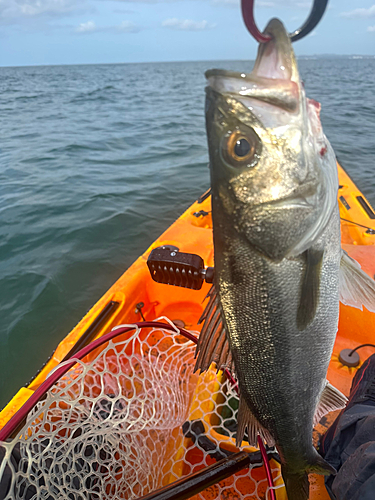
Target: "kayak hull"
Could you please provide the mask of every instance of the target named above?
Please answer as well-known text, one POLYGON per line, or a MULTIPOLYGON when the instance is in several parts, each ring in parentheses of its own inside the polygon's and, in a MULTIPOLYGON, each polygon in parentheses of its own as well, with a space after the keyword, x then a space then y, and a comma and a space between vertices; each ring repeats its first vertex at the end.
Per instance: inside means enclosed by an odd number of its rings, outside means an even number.
MULTIPOLYGON (((211 285, 204 283, 200 290, 193 290, 156 283, 151 279, 146 263, 150 252, 155 248, 167 245, 178 247, 181 252, 199 254, 207 266, 213 266, 211 201, 208 197, 202 201, 198 200, 181 215, 119 279, 88 312, 75 328, 71 331, 57 347, 52 356, 27 387, 21 388, 0 414, 0 430, 42 383, 53 368, 75 349, 77 342, 99 338, 117 325, 134 323, 142 320, 141 313, 147 322, 162 317, 167 317, 177 325, 198 334, 200 328, 198 321, 204 309, 204 299, 211 285)), ((343 249, 361 264, 363 270, 371 276, 375 277, 375 216, 369 203, 342 168, 338 165, 340 187, 338 197, 340 211, 343 249)), ((332 384, 345 394, 349 394, 352 379, 358 368, 350 368, 342 365, 338 357, 342 349, 352 349, 362 344, 371 342, 371 332, 375 330, 375 314, 340 304, 339 328, 327 377, 332 384)), ((230 451, 237 451, 234 440, 215 431, 215 409, 220 399, 220 388, 225 376, 212 369, 198 376, 189 412, 188 421, 200 420, 206 424, 208 437, 230 451)), ((163 484, 202 468, 202 452, 187 436, 176 441, 165 443, 168 448, 175 447, 172 454, 176 465, 173 476, 164 475, 163 484)), ((263 498, 267 488, 264 469, 260 467, 251 470, 252 484, 247 484, 248 478, 241 473, 241 490, 249 492, 257 484, 257 496, 245 498, 263 498)), ((311 488, 310 499, 330 499, 324 487, 324 478, 320 476, 310 476, 311 488)), ((315 429, 314 434, 315 445, 338 412, 327 415, 315 429)), ((374 352, 372 347, 364 347, 359 351, 361 363, 374 352)), ((271 466, 277 479, 276 484, 282 485, 277 462, 271 461, 271 466)), ((276 489, 277 500, 286 500, 285 488, 276 489)), ((203 498, 214 498, 208 490, 204 490, 203 498)), ((208 457, 205 464, 215 463, 215 459, 208 457)), ((227 479, 227 484, 230 489, 231 480, 227 479)))

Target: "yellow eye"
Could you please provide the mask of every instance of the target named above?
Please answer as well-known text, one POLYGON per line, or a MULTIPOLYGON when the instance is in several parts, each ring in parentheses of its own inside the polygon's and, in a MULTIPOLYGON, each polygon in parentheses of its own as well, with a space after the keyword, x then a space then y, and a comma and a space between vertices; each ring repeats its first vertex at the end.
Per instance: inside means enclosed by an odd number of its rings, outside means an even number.
POLYGON ((260 152, 260 141, 256 133, 250 129, 245 133, 240 130, 236 130, 227 135, 224 141, 222 151, 225 160, 233 166, 254 166, 257 161, 257 156, 260 152))

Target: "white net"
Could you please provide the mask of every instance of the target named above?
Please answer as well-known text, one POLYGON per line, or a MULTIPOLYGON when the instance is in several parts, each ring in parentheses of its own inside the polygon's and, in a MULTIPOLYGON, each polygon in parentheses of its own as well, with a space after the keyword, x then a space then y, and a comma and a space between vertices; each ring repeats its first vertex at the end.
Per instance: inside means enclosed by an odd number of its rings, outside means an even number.
MULTIPOLYGON (((88 359, 79 362, 49 391, 46 398, 38 404, 28 416, 25 426, 13 440, 0 444, 0 500, 19 500, 60 499, 83 500, 130 499, 137 498, 207 466, 236 451, 234 444, 238 400, 228 381, 213 369, 201 375, 193 374, 195 345, 181 336, 159 328, 147 328, 122 335, 91 354, 88 359)), ((267 499, 267 483, 262 466, 244 470, 193 497, 199 499, 267 499)), ((278 482, 281 471, 274 465, 273 475, 278 482)))

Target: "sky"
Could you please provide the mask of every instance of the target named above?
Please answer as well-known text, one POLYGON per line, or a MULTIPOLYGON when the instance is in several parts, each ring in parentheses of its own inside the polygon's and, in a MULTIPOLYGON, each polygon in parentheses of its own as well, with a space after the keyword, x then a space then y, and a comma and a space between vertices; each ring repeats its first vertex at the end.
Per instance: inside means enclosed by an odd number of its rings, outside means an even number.
MULTIPOLYGON (((0 66, 112 63, 240 59, 254 59, 257 45, 247 31, 242 20, 239 0, 0 0, 0 66)), ((340 54, 375 55, 375 0, 330 0, 326 14, 316 29, 308 36, 294 45, 297 55, 340 54)), ((262 31, 269 19, 279 17, 291 32, 301 25, 307 17, 312 5, 312 0, 255 0, 255 16, 259 27, 262 31)))

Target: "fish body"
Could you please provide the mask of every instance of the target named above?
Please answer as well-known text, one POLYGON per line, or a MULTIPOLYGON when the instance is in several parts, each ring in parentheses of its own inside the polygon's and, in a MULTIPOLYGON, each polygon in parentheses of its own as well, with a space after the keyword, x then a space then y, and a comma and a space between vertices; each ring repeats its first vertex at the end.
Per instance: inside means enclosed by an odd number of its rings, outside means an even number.
POLYGON ((289 500, 308 499, 308 472, 334 473, 334 469, 323 460, 312 445, 313 421, 319 404, 331 409, 344 406, 345 398, 326 383, 326 375, 337 331, 339 310, 340 224, 337 202, 338 181, 335 155, 321 128, 318 103, 306 99, 289 38, 281 22, 274 18, 265 29, 273 39, 260 47, 254 69, 250 75, 214 70, 207 72, 206 122, 210 159, 215 275, 214 288, 206 310, 197 363, 197 368, 206 369, 213 360, 219 364, 232 363, 239 383, 240 399, 237 440, 240 445, 247 427, 250 443, 255 444, 258 432, 271 444, 275 443, 281 458, 283 475, 289 500))

